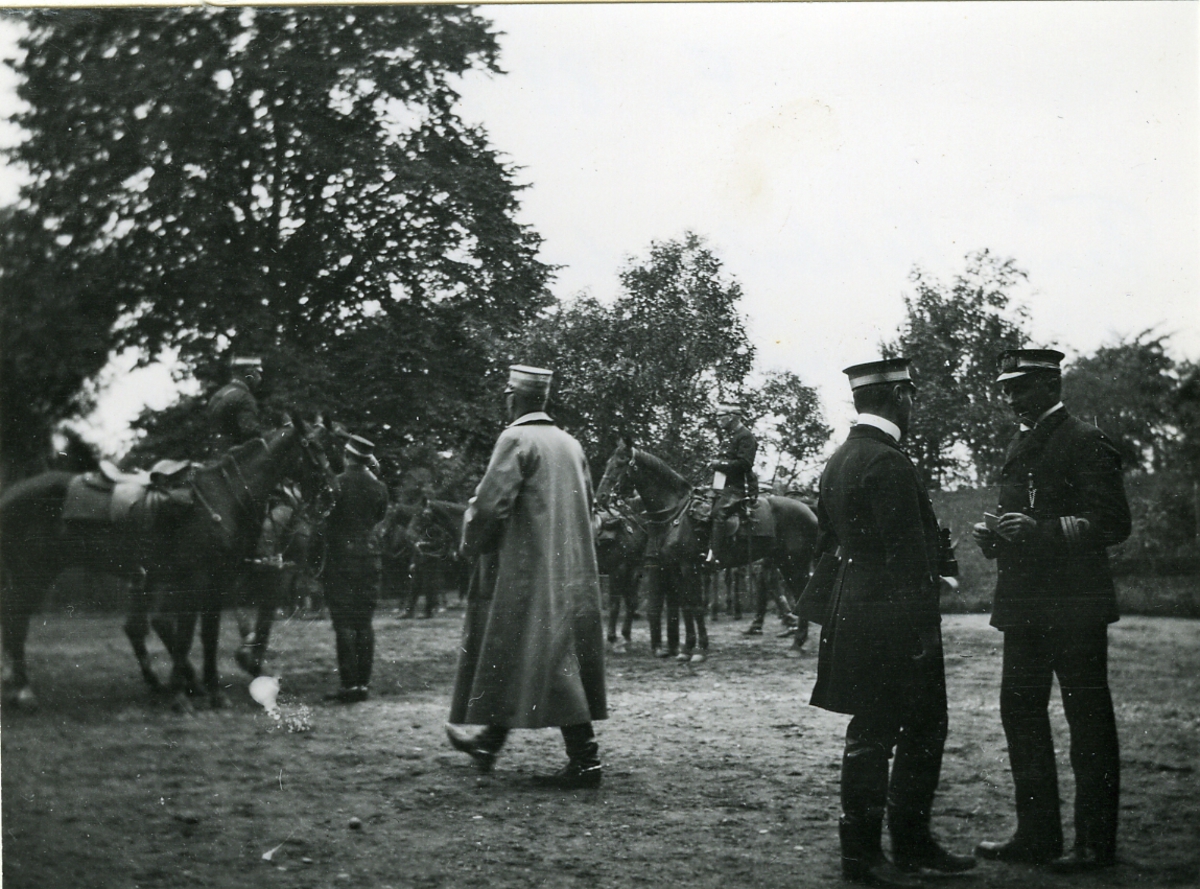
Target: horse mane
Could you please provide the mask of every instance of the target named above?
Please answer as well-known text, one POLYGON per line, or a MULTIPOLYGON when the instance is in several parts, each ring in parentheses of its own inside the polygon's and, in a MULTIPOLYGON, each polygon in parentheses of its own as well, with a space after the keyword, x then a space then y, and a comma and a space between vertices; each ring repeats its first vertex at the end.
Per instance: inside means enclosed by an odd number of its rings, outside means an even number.
POLYGON ((693 486, 685 477, 660 458, 653 454, 640 448, 636 448, 633 457, 634 461, 643 463, 653 470, 667 476, 681 491, 685 489, 690 492, 693 486))

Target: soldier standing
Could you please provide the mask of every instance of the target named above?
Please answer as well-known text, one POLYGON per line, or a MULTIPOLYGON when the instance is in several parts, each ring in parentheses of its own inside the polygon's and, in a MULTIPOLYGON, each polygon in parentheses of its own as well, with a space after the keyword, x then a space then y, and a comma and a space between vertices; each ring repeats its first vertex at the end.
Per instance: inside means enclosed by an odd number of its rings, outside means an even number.
POLYGON ((388 489, 368 467, 375 464, 373 443, 358 435, 351 435, 345 448, 346 470, 336 477, 334 485, 336 500, 327 522, 328 555, 325 594, 335 632, 340 688, 332 697, 346 703, 367 700, 374 653, 373 613, 378 598, 381 576, 381 557, 373 530, 386 514, 388 503, 388 489))
POLYGON ((973 536, 987 557, 997 559, 998 573, 991 624, 1004 633, 1000 704, 1016 795, 1017 833, 1007 841, 980 843, 978 856, 1007 862, 1044 863, 1065 874, 1115 865, 1120 769, 1117 731, 1107 673, 1107 625, 1118 619, 1117 602, 1105 549, 1129 537, 1132 521, 1123 485, 1120 454, 1100 430, 1069 415, 1061 400, 1061 351, 1026 349, 1005 351, 998 380, 1021 425, 1008 449, 1001 475, 999 515, 973 527, 973 536), (1070 734, 1070 758, 1076 782, 1074 848, 1064 858, 1055 757, 1048 711, 1053 676, 1057 675, 1070 734))
POLYGON ((937 520, 919 473, 899 445, 909 426, 915 390, 907 359, 899 358, 847 367, 859 420, 822 472, 817 512, 820 525, 819 552, 838 552, 840 566, 822 626, 817 679, 810 703, 831 711, 850 714, 841 769, 842 816, 839 825, 843 877, 849 881, 895 887, 921 886, 910 874, 923 868, 952 874, 973 868, 976 860, 948 853, 930 833, 932 803, 939 778, 948 719, 940 626, 938 564, 940 535, 937 520), (882 852, 881 835, 886 810, 894 863, 882 852))
POLYGON ((511 423, 501 434, 463 520, 462 552, 478 559, 470 587, 459 662, 447 732, 452 746, 470 755, 481 771, 488 772, 512 728, 561 728, 569 763, 556 774, 534 779, 537 784, 569 789, 599 786, 603 774, 592 722, 607 716, 600 586, 592 527, 592 484, 582 447, 544 412, 553 372, 517 365, 511 367, 505 403, 511 423), (483 729, 470 734, 460 724, 482 725, 483 729))

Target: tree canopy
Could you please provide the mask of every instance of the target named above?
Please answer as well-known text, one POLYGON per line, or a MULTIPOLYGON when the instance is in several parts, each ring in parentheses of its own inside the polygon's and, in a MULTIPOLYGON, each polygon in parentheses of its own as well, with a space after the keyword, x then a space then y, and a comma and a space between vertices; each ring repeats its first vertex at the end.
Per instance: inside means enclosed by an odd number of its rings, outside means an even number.
POLYGON ((558 308, 529 330, 515 358, 555 367, 557 379, 554 395, 556 418, 581 438, 593 463, 605 461, 620 436, 627 435, 686 475, 699 480, 716 447, 717 435, 712 417, 718 400, 737 398, 747 403, 750 424, 760 414, 770 413, 778 424, 790 424, 787 436, 780 439, 799 460, 810 453, 809 438, 820 438, 819 449, 828 437, 815 391, 790 374, 770 375, 762 392, 749 382, 755 355, 739 306, 743 290, 726 272, 720 259, 700 236, 690 232, 677 239, 651 242, 645 257, 630 257, 619 273, 621 291, 611 306, 585 295, 558 308))
MULTIPOLYGON (((504 339, 551 302, 545 286, 552 270, 537 259, 540 236, 518 222, 515 171, 488 143, 486 132, 458 117, 454 79, 472 69, 498 74, 496 36, 488 21, 464 6, 89 10, 31 13, 16 68, 27 109, 16 118, 28 137, 10 153, 33 177, 9 223, 0 273, 6 288, 5 338, 48 356, 54 339, 37 329, 37 312, 63 305, 80 310, 90 361, 68 376, 95 371, 111 347, 138 346, 148 355, 173 345, 202 379, 214 379, 232 353, 263 353, 278 385, 306 389, 376 433, 435 416, 450 437, 476 434, 458 404, 473 397, 504 339), (300 362, 308 369, 297 379, 289 372, 300 362)), ((7 359, 4 389, 27 392, 54 372, 7 359)), ((35 408, 54 419, 72 407, 61 395, 55 405, 35 408)))
POLYGON ((902 355, 910 359, 918 390, 918 402, 905 446, 929 483, 937 486, 971 477, 973 469, 983 482, 995 476, 1002 462, 1012 423, 999 386, 995 382, 1000 355, 1006 349, 1023 347, 1028 342, 1028 312, 1013 301, 1012 290, 1028 276, 1010 259, 1002 259, 983 249, 967 255, 965 269, 946 284, 918 267, 910 275, 916 293, 904 297, 906 315, 896 339, 883 345, 885 357, 902 355))

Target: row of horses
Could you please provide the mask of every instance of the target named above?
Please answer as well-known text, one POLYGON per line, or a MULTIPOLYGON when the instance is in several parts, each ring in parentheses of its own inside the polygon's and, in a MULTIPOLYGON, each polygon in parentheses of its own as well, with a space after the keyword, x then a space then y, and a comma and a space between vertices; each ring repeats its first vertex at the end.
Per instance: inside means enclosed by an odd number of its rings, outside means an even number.
MULTIPOLYGON (((30 622, 57 576, 72 566, 123 577, 132 590, 125 629, 145 681, 153 690, 165 687, 153 671, 145 643, 153 627, 169 655, 172 673, 165 685, 181 698, 204 695, 214 707, 224 703, 217 670, 217 643, 224 598, 251 565, 286 558, 285 546, 310 543, 316 526, 332 505, 333 473, 325 451, 333 433, 325 426, 293 416, 287 425, 233 449, 213 464, 190 467, 181 481, 188 506, 139 524, 64 520, 64 507, 80 473, 52 471, 15 483, 0 495, 4 590, 0 598, 0 635, 5 655, 5 698, 20 705, 34 703, 24 653, 30 622), (310 533, 280 535, 270 553, 260 549, 264 528, 288 526, 306 516, 310 533), (284 478, 296 483, 299 495, 286 517, 270 499, 284 478), (198 678, 188 658, 199 623, 204 672, 198 678)), ((609 459, 597 491, 596 554, 610 587, 609 638, 615 640, 619 609, 624 605, 623 639, 629 639, 641 572, 648 566, 655 579, 648 616, 653 650, 701 659, 708 647, 703 586, 710 530, 692 515, 696 491, 684 477, 650 453, 623 440, 609 459), (631 486, 641 503, 635 508, 616 493, 631 486), (677 617, 683 618, 685 636, 681 650, 677 617)), ((379 532, 384 564, 408 565, 411 614, 417 594, 430 593, 448 573, 461 590, 466 573, 456 554, 465 505, 429 499, 413 510, 393 509, 379 532)), ((721 567, 732 568, 761 558, 780 574, 794 602, 807 578, 816 537, 816 517, 806 505, 788 497, 766 496, 774 532, 771 538, 735 538, 719 552, 721 567)), ((280 594, 278 584, 253 582, 251 588, 275 590, 260 600, 255 628, 242 633, 258 643, 257 658, 241 666, 257 673, 280 594)))

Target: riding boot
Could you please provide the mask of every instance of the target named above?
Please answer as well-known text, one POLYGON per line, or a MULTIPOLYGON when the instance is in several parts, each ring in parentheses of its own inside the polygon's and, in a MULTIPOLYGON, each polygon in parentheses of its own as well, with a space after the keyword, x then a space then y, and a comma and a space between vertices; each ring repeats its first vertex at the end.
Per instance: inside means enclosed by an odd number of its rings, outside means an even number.
POLYGON ((598 747, 591 722, 561 727, 568 758, 567 766, 552 775, 535 777, 534 783, 540 786, 562 789, 578 789, 599 787, 602 779, 602 769, 598 747))
POLYGON ((375 644, 373 626, 369 623, 355 632, 356 666, 357 670, 355 686, 365 693, 369 685, 371 677, 375 644))
POLYGON ((358 673, 357 664, 357 643, 355 631, 347 628, 337 628, 335 632, 335 637, 340 687, 339 696, 343 697, 351 693, 355 687, 358 673))
POLYGON ((900 871, 887 859, 882 850, 882 815, 853 816, 844 814, 839 822, 842 874, 846 881, 896 889, 917 889, 922 883, 900 871))
POLYGON ((961 873, 976 867, 976 860, 970 856, 958 856, 947 851, 934 837, 931 830, 931 813, 928 806, 917 809, 906 809, 889 803, 887 817, 894 865, 904 873, 915 873, 923 868, 943 873, 961 873))

